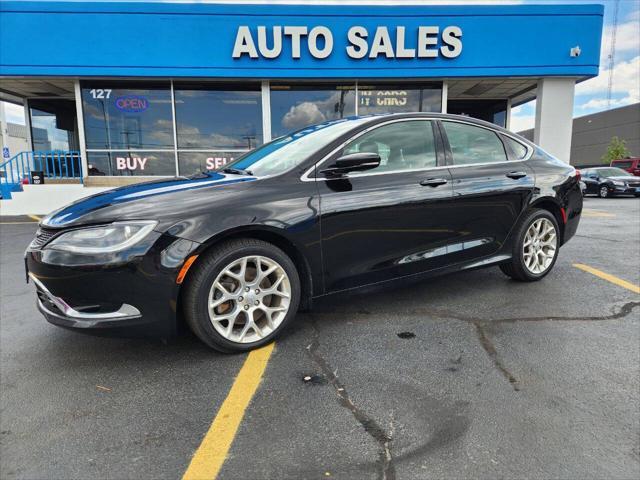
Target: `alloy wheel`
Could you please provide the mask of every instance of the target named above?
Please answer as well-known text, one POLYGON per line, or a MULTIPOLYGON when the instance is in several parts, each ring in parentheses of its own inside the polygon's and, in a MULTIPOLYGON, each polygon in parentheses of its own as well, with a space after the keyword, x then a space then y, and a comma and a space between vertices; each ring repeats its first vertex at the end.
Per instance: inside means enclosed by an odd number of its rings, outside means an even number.
POLYGON ((600 189, 600 197, 605 198, 608 196, 608 189, 606 186, 602 186, 600 189))
POLYGON ((557 233, 554 225, 548 218, 538 218, 528 228, 524 238, 523 247, 523 256, 525 267, 532 273, 537 275, 543 273, 550 267, 556 254, 557 244, 557 233))
POLYGON ((236 259, 221 270, 211 287, 208 299, 208 311, 210 320, 215 330, 227 340, 237 343, 250 343, 258 341, 273 333, 281 324, 288 312, 291 299, 291 284, 287 273, 279 263, 265 256, 252 255, 236 259))

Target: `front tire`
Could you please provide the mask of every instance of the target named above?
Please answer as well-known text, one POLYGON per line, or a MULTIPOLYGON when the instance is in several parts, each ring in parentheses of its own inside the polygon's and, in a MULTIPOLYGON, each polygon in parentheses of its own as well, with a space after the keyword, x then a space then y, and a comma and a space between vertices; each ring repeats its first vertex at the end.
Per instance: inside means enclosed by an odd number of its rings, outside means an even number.
POLYGON ((196 336, 211 348, 226 353, 248 351, 269 343, 282 332, 296 315, 301 295, 299 275, 293 262, 284 252, 272 244, 256 239, 236 239, 217 246, 200 259, 188 277, 183 298, 183 310, 187 323, 196 336))
POLYGON ((604 186, 600 186, 598 192, 598 197, 602 198, 606 198, 609 197, 609 190, 607 186, 603 185, 604 186))
POLYGON ((528 282, 537 281, 545 277, 551 270, 555 264, 559 250, 559 234, 560 230, 555 216, 546 210, 538 209, 533 209, 519 222, 514 231, 514 242, 511 260, 507 263, 501 264, 500 269, 508 276, 518 281, 528 282))

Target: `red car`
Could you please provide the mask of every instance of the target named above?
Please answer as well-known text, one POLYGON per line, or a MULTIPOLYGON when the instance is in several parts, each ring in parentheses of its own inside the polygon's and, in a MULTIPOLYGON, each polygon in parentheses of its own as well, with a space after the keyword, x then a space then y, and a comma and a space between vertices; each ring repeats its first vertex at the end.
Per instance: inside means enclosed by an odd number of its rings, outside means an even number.
POLYGON ((617 167, 626 171, 636 176, 640 176, 640 157, 634 157, 632 158, 619 159, 611 161, 611 167, 617 167))

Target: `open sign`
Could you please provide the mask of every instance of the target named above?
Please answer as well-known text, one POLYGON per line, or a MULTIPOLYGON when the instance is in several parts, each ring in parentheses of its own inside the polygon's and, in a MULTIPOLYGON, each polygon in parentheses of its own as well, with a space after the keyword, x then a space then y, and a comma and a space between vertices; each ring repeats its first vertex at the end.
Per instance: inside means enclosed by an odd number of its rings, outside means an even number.
POLYGON ((127 96, 116 97, 115 102, 116 108, 124 112, 130 112, 137 113, 145 111, 149 105, 149 101, 146 97, 142 96, 134 95, 125 95, 127 96))

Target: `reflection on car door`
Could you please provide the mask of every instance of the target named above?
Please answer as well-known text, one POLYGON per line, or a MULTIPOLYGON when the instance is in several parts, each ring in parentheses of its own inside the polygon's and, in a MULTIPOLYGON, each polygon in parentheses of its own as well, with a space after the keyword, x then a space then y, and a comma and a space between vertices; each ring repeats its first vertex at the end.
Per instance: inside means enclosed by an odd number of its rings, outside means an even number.
POLYGON ((451 177, 445 165, 440 135, 435 123, 427 120, 402 120, 380 126, 356 138, 338 151, 322 165, 329 166, 338 156, 356 152, 371 152, 380 154, 381 166, 367 172, 353 173, 341 179, 327 179, 317 174, 321 205, 322 246, 326 291, 330 292, 373 283, 434 268, 444 263, 438 248, 447 244, 453 234, 454 222, 448 209, 452 198, 451 177))
POLYGON ((453 261, 467 261, 493 254, 502 246, 533 193, 535 182, 534 171, 523 161, 529 151, 524 145, 509 137, 500 135, 491 129, 462 122, 445 121, 441 123, 452 178, 454 199, 451 210, 459 222, 457 226, 459 251, 449 259, 453 261))

